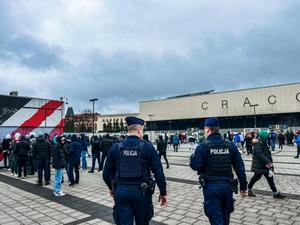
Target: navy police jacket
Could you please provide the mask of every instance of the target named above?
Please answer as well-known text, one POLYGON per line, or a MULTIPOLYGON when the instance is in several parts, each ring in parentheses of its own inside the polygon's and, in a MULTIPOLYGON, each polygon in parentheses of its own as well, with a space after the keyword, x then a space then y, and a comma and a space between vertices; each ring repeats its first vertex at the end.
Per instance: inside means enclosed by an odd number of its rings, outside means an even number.
MULTIPOLYGON (((219 133, 215 133, 208 136, 207 140, 199 145, 196 149, 194 154, 190 158, 190 167, 194 170, 198 172, 198 175, 201 175, 205 180, 210 181, 222 181, 231 180, 232 176, 228 175, 222 176, 213 176, 208 174, 207 169, 210 165, 208 165, 210 151, 207 143, 211 143, 222 146, 227 145, 230 149, 228 158, 230 163, 235 171, 239 179, 240 183, 240 190, 247 190, 247 184, 244 164, 240 154, 237 148, 234 144, 229 142, 225 142, 222 137, 219 133)), ((217 149, 217 154, 226 154, 226 150, 225 152, 223 148, 219 153, 217 149)), ((212 153, 216 153, 216 149, 211 149, 212 153)), ((220 163, 224 163, 225 160, 217 162, 220 163)))
MULTIPOLYGON (((156 151, 154 147, 151 143, 141 140, 136 136, 128 136, 126 140, 122 142, 122 145, 127 148, 139 146, 142 141, 143 143, 143 147, 141 150, 143 161, 143 168, 142 177, 136 180, 137 182, 144 181, 148 181, 151 177, 151 170, 154 174, 154 176, 159 189, 160 189, 160 195, 165 197, 166 193, 166 183, 161 162, 160 161, 156 151)), ((103 173, 103 179, 111 191, 112 187, 111 181, 113 180, 120 183, 128 181, 127 179, 121 178, 118 171, 119 169, 119 162, 120 154, 119 143, 115 143, 111 148, 108 154, 104 168, 103 173)), ((130 168, 131 170, 135 168, 130 168)))

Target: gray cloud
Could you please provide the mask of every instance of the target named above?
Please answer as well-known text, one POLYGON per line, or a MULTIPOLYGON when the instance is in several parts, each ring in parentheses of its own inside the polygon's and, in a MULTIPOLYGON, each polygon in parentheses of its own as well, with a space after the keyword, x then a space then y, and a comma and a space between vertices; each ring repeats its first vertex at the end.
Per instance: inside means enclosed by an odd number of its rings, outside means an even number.
MULTIPOLYGON (((159 2, 143 3, 137 0, 137 4, 112 1, 103 7, 108 17, 93 24, 87 24, 81 33, 82 23, 69 26, 71 22, 75 23, 78 20, 60 14, 62 22, 64 17, 68 18, 66 28, 72 34, 78 31, 78 36, 54 38, 50 40, 45 39, 46 33, 34 36, 34 31, 44 29, 34 26, 32 33, 24 34, 16 26, 15 30, 0 29, 0 35, 4 33, 10 35, 17 33, 22 35, 10 39, 0 46, 0 61, 13 62, 10 66, 30 67, 25 76, 44 77, 36 82, 34 92, 24 88, 26 95, 37 95, 41 92, 44 97, 57 98, 61 96, 68 96, 72 105, 78 111, 91 107, 88 98, 97 97, 101 100, 95 106, 100 113, 138 111, 138 101, 152 99, 213 89, 219 91, 295 82, 299 82, 300 56, 299 2, 291 2, 281 5, 280 1, 265 1, 268 7, 262 7, 261 1, 245 1, 245 6, 237 3, 231 8, 223 4, 214 5, 205 1, 187 1, 184 6, 179 3, 163 3, 159 2), (50 76, 45 87, 45 72, 39 72, 42 67, 50 76), (4 53, 10 52, 9 57, 3 57, 4 53)), ((18 20, 15 15, 3 15, 5 19, 9 18, 13 21, 18 20)), ((83 16, 82 21, 90 21, 88 16, 83 16)), ((64 23, 60 23, 55 29, 60 29, 64 23)), ((50 23, 53 31, 56 23, 50 23)), ((92 19, 97 13, 90 15, 92 19)), ((14 84, 7 81, 8 86, 14 84)), ((54 35, 49 32, 49 37, 54 35)))

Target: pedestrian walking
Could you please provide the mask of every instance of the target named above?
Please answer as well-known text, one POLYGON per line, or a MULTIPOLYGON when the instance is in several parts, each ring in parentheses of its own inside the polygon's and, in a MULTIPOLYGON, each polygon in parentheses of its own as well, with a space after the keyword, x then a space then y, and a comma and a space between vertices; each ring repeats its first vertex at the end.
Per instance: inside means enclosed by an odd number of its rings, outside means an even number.
POLYGON ((92 148, 92 166, 90 171, 87 172, 92 173, 94 173, 95 163, 96 165, 96 159, 98 162, 98 172, 100 172, 100 156, 101 152, 100 143, 98 137, 99 136, 95 136, 93 139, 92 148))
POLYGON ((259 138, 258 140, 254 145, 251 170, 254 174, 250 181, 248 185, 248 196, 253 197, 257 196, 253 193, 252 189, 254 185, 257 181, 261 179, 262 175, 266 178, 271 189, 273 193, 273 197, 276 198, 284 198, 286 197, 279 192, 278 192, 276 187, 274 183, 273 175, 274 171, 273 161, 270 150, 269 149, 267 145, 267 141, 269 137, 269 132, 262 130, 259 134, 259 138))
POLYGON ((168 170, 169 166, 169 163, 167 157, 167 143, 164 139, 163 136, 160 135, 157 143, 157 151, 159 152, 159 156, 160 160, 162 155, 163 156, 166 163, 166 167, 168 170))
POLYGON ((204 211, 211 224, 216 225, 228 225, 230 220, 230 215, 234 210, 234 204, 232 188, 233 180, 232 167, 233 167, 240 181, 240 189, 242 198, 246 196, 247 184, 244 164, 237 148, 234 144, 224 140, 222 136, 219 132, 219 120, 216 118, 210 118, 205 120, 204 125, 204 129, 207 139, 195 149, 195 153, 190 156, 190 167, 200 175, 199 180, 203 190, 204 200, 204 211))
POLYGON ((151 143, 142 140, 143 134, 143 130, 144 120, 134 117, 126 117, 128 136, 125 141, 114 144, 108 154, 103 173, 103 178, 110 191, 111 196, 113 196, 114 200, 113 214, 114 220, 117 225, 133 225, 135 220, 135 225, 148 225, 154 214, 153 208, 152 197, 155 183, 151 177, 151 171, 153 171, 160 192, 159 201, 162 206, 166 205, 167 201, 166 182, 161 163, 154 147, 151 143))
POLYGON ((297 146, 297 156, 296 154, 295 158, 299 158, 300 152, 300 130, 298 131, 297 132, 295 138, 295 142, 297 146))
POLYGON ((245 139, 246 146, 246 150, 248 155, 252 154, 252 142, 253 138, 251 133, 247 133, 245 139))
POLYGON ((178 149, 180 142, 178 134, 177 133, 173 136, 172 140, 172 144, 174 149, 174 152, 178 152, 178 149))

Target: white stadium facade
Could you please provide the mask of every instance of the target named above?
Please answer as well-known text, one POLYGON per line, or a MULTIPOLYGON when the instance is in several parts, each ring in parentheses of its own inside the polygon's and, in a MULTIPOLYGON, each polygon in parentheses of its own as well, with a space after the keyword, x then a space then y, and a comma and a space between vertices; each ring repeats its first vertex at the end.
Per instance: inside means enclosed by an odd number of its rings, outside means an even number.
POLYGON ((300 83, 289 84, 272 86, 239 90, 220 92, 209 91, 172 97, 163 99, 140 102, 140 117, 147 121, 147 125, 150 130, 185 130, 191 128, 203 128, 204 120, 209 117, 219 117, 222 129, 233 128, 263 128, 275 126, 278 129, 284 129, 292 127, 300 127, 300 83))

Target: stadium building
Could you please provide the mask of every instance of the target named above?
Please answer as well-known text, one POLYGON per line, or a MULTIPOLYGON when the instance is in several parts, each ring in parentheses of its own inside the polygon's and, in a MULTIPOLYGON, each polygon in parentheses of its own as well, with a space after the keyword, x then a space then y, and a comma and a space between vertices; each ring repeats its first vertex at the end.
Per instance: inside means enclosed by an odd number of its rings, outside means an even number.
POLYGON ((140 117, 146 120, 150 130, 185 130, 191 128, 196 128, 203 127, 205 118, 212 117, 219 117, 222 129, 232 128, 260 128, 273 127, 276 129, 285 129, 295 127, 300 127, 300 83, 294 83, 292 84, 280 85, 223 92, 216 92, 210 91, 171 97, 163 99, 140 102, 140 117))

